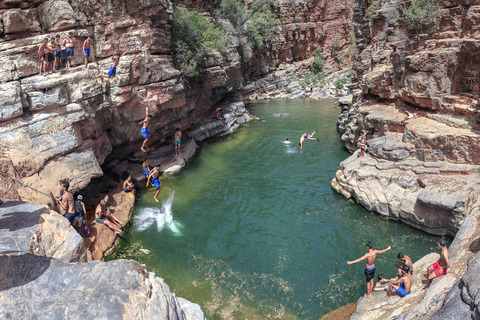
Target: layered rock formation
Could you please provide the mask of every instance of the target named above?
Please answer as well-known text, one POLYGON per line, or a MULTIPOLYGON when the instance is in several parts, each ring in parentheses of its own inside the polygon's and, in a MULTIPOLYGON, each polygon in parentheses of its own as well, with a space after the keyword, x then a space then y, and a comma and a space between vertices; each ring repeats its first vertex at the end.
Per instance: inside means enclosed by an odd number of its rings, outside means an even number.
POLYGON ((405 7, 398 2, 383 2, 369 21, 361 21, 369 2, 355 3, 355 29, 361 51, 357 56, 354 68, 361 89, 356 92, 355 104, 344 104, 337 124, 346 148, 352 152, 356 151, 360 130, 367 133, 368 154, 362 159, 358 150, 341 164, 332 185, 338 192, 371 210, 389 218, 397 219, 433 234, 456 236, 450 247, 452 267, 447 275, 436 280, 426 294, 411 296, 387 305, 374 302, 361 308, 361 301, 354 317, 373 319, 416 319, 430 316, 439 310, 438 319, 447 319, 452 314, 448 306, 455 304, 461 314, 470 315, 459 301, 463 298, 467 305, 476 308, 473 298, 479 286, 465 274, 467 267, 475 269, 476 241, 478 237, 478 201, 479 189, 476 182, 480 177, 480 164, 477 154, 479 136, 477 111, 480 89, 478 82, 478 31, 477 24, 480 1, 440 1, 440 13, 416 24, 415 30, 409 30, 401 18, 405 7), (365 103, 362 92, 368 92, 365 103), (407 111, 416 116, 409 118, 407 111))
POLYGON ((198 305, 183 299, 179 301, 163 280, 148 272, 145 266, 134 261, 118 260, 105 263, 96 261, 85 263, 87 257, 83 239, 70 225, 67 219, 43 206, 24 202, 7 200, 0 207, 0 280, 0 318, 27 319, 37 318, 60 319, 154 319, 158 318, 176 320, 196 319, 201 320, 205 319, 198 305))

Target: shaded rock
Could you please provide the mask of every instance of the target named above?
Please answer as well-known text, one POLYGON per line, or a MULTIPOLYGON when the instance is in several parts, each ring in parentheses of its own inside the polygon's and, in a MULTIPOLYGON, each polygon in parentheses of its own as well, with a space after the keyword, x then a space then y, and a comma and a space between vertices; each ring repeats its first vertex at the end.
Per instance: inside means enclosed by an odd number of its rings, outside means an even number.
POLYGON ((23 10, 21 9, 12 9, 7 11, 2 15, 3 23, 3 32, 8 35, 8 34, 12 34, 28 32, 36 32, 40 31, 40 25, 36 17, 36 10, 32 9, 23 10))

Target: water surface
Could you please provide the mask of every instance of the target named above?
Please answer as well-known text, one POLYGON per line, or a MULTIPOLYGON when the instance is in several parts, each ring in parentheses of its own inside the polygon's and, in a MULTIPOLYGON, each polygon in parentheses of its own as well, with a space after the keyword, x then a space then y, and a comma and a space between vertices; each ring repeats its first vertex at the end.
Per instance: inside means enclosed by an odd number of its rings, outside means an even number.
POLYGON ((208 319, 316 319, 329 311, 358 299, 365 292, 364 263, 347 266, 346 261, 355 259, 366 253, 366 241, 372 241, 377 249, 383 249, 390 245, 393 249, 377 258, 377 270, 390 278, 397 272, 394 263, 399 250, 416 260, 435 249, 435 238, 405 225, 380 218, 336 193, 329 185, 341 162, 350 155, 343 149, 335 123, 340 110, 334 107, 334 100, 314 101, 294 100, 290 101, 267 101, 249 105, 251 112, 266 122, 253 121, 243 126, 232 135, 207 141, 184 170, 172 178, 163 180, 159 205, 153 201, 154 188, 141 193, 141 201, 136 205, 132 226, 113 258, 131 258, 147 265, 148 269, 164 279, 177 295, 200 304, 208 319), (305 132, 311 133, 316 128, 319 141, 305 141, 303 153, 299 153, 298 139, 305 132), (293 142, 289 147, 282 142, 287 138, 293 142))

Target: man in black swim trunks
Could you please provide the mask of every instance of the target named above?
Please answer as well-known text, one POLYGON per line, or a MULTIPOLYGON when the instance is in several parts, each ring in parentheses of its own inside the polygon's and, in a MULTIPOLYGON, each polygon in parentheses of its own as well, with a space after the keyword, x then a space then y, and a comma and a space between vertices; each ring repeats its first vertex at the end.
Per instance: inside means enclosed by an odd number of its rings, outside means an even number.
POLYGON ((38 55, 40 62, 40 73, 38 74, 42 75, 42 69, 44 74, 46 74, 46 65, 47 67, 46 54, 47 50, 48 38, 44 38, 43 42, 42 43, 39 47, 38 51, 38 55))
POLYGON ((55 39, 53 36, 48 43, 47 46, 47 67, 48 73, 52 73, 54 69, 55 52, 57 48, 57 46, 55 43, 55 39))
POLYGON ((362 261, 366 259, 367 260, 366 267, 364 273, 366 278, 367 286, 367 292, 365 295, 366 298, 370 298, 374 285, 375 263, 375 261, 377 254, 381 254, 391 249, 390 246, 383 250, 373 250, 373 244, 368 241, 367 246, 369 252, 362 257, 356 260, 347 262, 348 265, 362 261))

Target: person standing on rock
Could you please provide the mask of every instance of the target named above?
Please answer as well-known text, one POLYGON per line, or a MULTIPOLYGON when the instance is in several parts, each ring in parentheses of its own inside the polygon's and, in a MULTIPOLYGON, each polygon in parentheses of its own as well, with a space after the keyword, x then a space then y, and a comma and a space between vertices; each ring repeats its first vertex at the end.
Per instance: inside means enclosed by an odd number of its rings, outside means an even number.
POLYGON ((68 34, 68 37, 64 38, 62 45, 65 46, 65 55, 67 60, 66 65, 66 69, 70 68, 72 66, 71 61, 74 55, 74 48, 77 42, 76 38, 73 36, 73 32, 71 30, 68 34))
POLYGON ((121 232, 121 230, 116 228, 114 224, 112 222, 105 218, 103 218, 103 214, 104 210, 106 213, 106 203, 105 199, 102 199, 100 203, 97 207, 95 211, 95 222, 99 224, 103 224, 112 230, 115 234, 119 235, 121 232))
POLYGON ((432 282, 434 278, 438 277, 447 273, 448 268, 450 268, 449 253, 446 247, 446 243, 444 239, 440 239, 437 241, 437 245, 440 250, 440 256, 439 260, 432 265, 427 268, 428 280, 423 289, 428 289, 432 282))
POLYGON ((47 45, 47 67, 48 73, 52 73, 54 69, 55 52, 57 47, 55 43, 55 39, 56 38, 52 37, 51 38, 47 45))
POLYGON ((118 65, 121 57, 125 55, 130 50, 126 50, 123 54, 121 52, 117 52, 116 54, 112 56, 112 66, 111 66, 106 74, 102 74, 98 76, 100 77, 106 78, 108 79, 116 76, 116 68, 118 65))
MULTIPOLYGON (((398 256, 398 259, 404 262, 404 264, 408 266, 409 267, 409 271, 412 276, 413 274, 413 264, 411 259, 407 256, 402 253, 398 253, 397 258, 398 256)), ((399 268, 397 276, 400 277, 401 275, 402 270, 400 269, 399 268)))
POLYGON ((88 69, 88 61, 90 54, 90 50, 91 42, 94 38, 93 34, 92 34, 87 37, 83 44, 83 50, 82 48, 83 55, 85 59, 85 69, 88 69))
POLYGON ((58 70, 60 69, 61 59, 62 59, 61 44, 60 45, 61 38, 60 34, 57 34, 55 37, 55 44, 56 48, 55 55, 54 67, 53 65, 54 70, 58 70))
POLYGON ((46 56, 48 42, 48 38, 44 38, 43 42, 42 43, 39 47, 38 51, 38 55, 40 62, 40 70, 39 74, 42 75, 42 69, 45 74, 46 74, 47 61, 46 56))
POLYGON ((149 134, 148 127, 149 121, 151 120, 152 116, 152 114, 148 113, 148 108, 146 108, 146 116, 144 120, 139 123, 143 125, 141 131, 142 136, 144 137, 144 141, 140 149, 141 149, 142 152, 146 152, 145 147, 147 142, 149 138, 150 132, 149 134))
POLYGON ((142 164, 142 172, 145 177, 148 178, 148 177, 150 173, 149 161, 147 158, 142 164))
POLYGON ((62 196, 61 201, 57 199, 57 203, 61 206, 65 213, 64 217, 68 219, 72 225, 75 217, 75 211, 74 198, 72 193, 68 191, 69 187, 69 182, 67 181, 63 181, 60 183, 62 196))
POLYGON ((159 202, 157 198, 161 188, 161 186, 159 178, 160 172, 160 168, 161 164, 160 163, 156 163, 155 167, 152 170, 150 174, 147 179, 147 182, 146 187, 148 187, 150 183, 150 179, 152 179, 152 184, 157 188, 156 192, 154 196, 154 200, 157 202, 159 202))
POLYGON ((367 248, 369 252, 362 257, 356 260, 352 261, 347 261, 347 264, 353 264, 362 261, 366 259, 367 260, 366 267, 364 273, 366 278, 367 288, 367 292, 365 295, 366 298, 370 298, 374 285, 375 266, 375 262, 377 254, 382 254, 391 249, 390 246, 383 250, 373 250, 373 244, 370 242, 367 243, 367 248))
POLYGON ((301 136, 299 144, 301 147, 301 151, 299 152, 302 152, 303 148, 303 143, 305 140, 306 139, 311 140, 315 140, 319 141, 319 139, 317 138, 313 138, 314 134, 318 131, 316 130, 314 130, 310 136, 308 133, 305 133, 301 136))
POLYGON ((86 211, 85 206, 83 202, 83 198, 81 195, 77 195, 77 199, 75 202, 75 211, 76 215, 74 219, 73 224, 74 227, 78 227, 79 231, 84 222, 86 223, 87 218, 86 217, 86 211))
POLYGON ((391 297, 392 292, 394 289, 399 296, 404 297, 409 294, 410 294, 411 290, 412 281, 412 277, 410 273, 410 269, 407 265, 403 265, 399 279, 395 280, 388 279, 387 282, 389 282, 389 286, 387 296, 386 295, 387 298, 391 297))
POLYGON ((359 139, 360 141, 359 146, 361 151, 360 156, 364 158, 366 146, 366 137, 363 131, 361 131, 359 139))
POLYGON ((180 157, 181 155, 181 149, 180 151, 181 144, 182 132, 181 130, 177 128, 175 132, 175 152, 177 157, 180 157))

